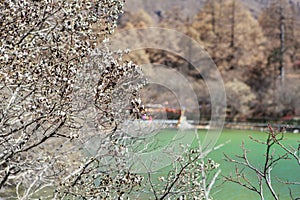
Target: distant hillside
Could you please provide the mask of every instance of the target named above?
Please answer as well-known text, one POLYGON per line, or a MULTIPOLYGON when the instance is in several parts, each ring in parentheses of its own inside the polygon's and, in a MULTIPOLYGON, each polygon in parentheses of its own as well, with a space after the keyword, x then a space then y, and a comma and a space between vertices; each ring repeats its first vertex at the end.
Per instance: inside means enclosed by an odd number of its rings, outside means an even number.
MULTIPOLYGON (((185 17, 190 16, 188 17, 193 17, 203 6, 205 4, 206 0, 127 0, 125 10, 133 12, 135 12, 141 9, 143 9, 148 12, 151 16, 155 16, 156 11, 160 11, 165 12, 163 11, 169 10, 175 7, 179 7, 182 12, 184 16, 185 17)), ((262 9, 271 4, 275 0, 239 0, 242 1, 246 8, 248 8, 252 13, 255 17, 257 17, 261 11, 262 9)), ((300 0, 287 0, 288 3, 296 5, 299 14, 300 12, 300 0)))
POLYGON ((181 9, 182 13, 186 15, 187 16, 194 16, 201 9, 205 2, 205 0, 127 0, 125 10, 133 12, 135 12, 141 9, 143 9, 147 12, 152 16, 154 16, 156 11, 165 11, 171 9, 175 7, 179 7, 181 9))

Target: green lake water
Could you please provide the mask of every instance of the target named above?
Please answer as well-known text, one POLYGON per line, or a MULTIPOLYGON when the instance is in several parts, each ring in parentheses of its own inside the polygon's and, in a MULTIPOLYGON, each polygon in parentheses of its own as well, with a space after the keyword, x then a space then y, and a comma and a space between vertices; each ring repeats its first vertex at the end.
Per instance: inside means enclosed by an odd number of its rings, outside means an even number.
MULTIPOLYGON (((257 143, 250 139, 249 134, 255 138, 263 141, 267 138, 267 134, 263 132, 248 131, 242 130, 224 130, 217 141, 217 145, 230 141, 221 148, 209 154, 208 157, 213 159, 216 162, 220 164, 220 169, 222 170, 221 175, 215 185, 212 196, 216 200, 243 200, 241 199, 251 200, 260 199, 257 193, 248 190, 236 184, 228 182, 222 184, 222 175, 228 175, 232 172, 234 172, 235 164, 224 161, 224 153, 232 157, 242 154, 241 144, 244 140, 246 149, 249 150, 248 155, 249 160, 256 166, 262 167, 264 163, 264 153, 266 149, 266 146, 257 143)), ((282 200, 286 200, 291 199, 289 193, 289 186, 292 191, 294 198, 300 198, 300 186, 298 185, 288 186, 277 181, 275 177, 281 178, 283 180, 295 181, 300 182, 300 167, 296 161, 292 159, 290 160, 284 160, 279 162, 272 170, 273 178, 273 184, 275 191, 279 193, 279 198, 282 200)), ((177 132, 177 130, 163 130, 155 136, 160 140, 160 145, 167 144, 170 140, 177 132)), ((300 134, 285 133, 286 140, 282 142, 286 145, 290 145, 297 148, 300 143, 300 134)), ((250 181, 257 184, 257 177, 255 173, 249 170, 244 170, 245 173, 250 181)), ((158 171, 157 176, 162 176, 167 174, 169 168, 167 167, 158 171)), ((267 188, 264 188, 264 195, 266 200, 273 199, 267 188)), ((199 131, 200 140, 204 139, 206 131, 199 131)), ((275 155, 283 152, 277 145, 275 149, 275 155)), ((192 131, 190 135, 193 135, 192 131)))

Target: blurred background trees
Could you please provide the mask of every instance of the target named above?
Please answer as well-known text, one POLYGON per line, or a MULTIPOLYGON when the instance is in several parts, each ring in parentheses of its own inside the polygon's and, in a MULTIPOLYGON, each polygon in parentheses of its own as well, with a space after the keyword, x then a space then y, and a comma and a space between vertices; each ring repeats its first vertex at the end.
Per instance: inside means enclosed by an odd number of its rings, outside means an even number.
MULTIPOLYGON (((300 32, 300 3, 296 1, 279 0, 275 1, 252 1, 242 0, 238 1, 228 0, 191 1, 186 2, 184 8, 174 2, 168 9, 158 8, 158 2, 154 1, 151 5, 145 5, 145 10, 153 20, 150 26, 157 26, 175 29, 186 34, 201 44, 209 54, 214 61, 221 72, 225 83, 233 82, 234 79, 250 88, 251 92, 254 96, 251 100, 249 109, 245 112, 238 111, 228 114, 233 117, 244 115, 248 118, 269 119, 277 119, 288 115, 299 116, 299 108, 280 109, 282 105, 278 100, 277 96, 284 96, 280 88, 288 88, 291 82, 295 83, 295 90, 300 91, 300 85, 296 83, 299 78, 300 54, 299 44, 300 32), (185 8, 191 8, 189 12, 186 12, 185 8)), ((196 76, 192 69, 187 62, 167 52, 162 52, 150 50, 144 52, 146 58, 152 62, 157 62, 165 65, 171 68, 175 68, 189 77, 192 77, 193 86, 200 100, 200 104, 209 105, 209 97, 201 76, 196 76)), ((243 102, 241 94, 234 97, 228 96, 228 107, 235 107, 234 102, 229 99, 233 99, 243 102)), ((189 48, 189 44, 182 44, 178 41, 174 40, 173 46, 184 47, 184 51, 194 51, 189 48)), ((128 12, 135 13, 135 2, 131 2, 132 7, 125 8, 128 12)), ((289 95, 299 99, 299 91, 289 95)), ((164 99, 163 94, 156 97, 151 96, 151 98, 164 99)), ((140 4, 139 9, 143 8, 140 4)), ((147 96, 145 100, 147 104, 147 96)), ((120 22, 122 25, 122 18, 120 22)))

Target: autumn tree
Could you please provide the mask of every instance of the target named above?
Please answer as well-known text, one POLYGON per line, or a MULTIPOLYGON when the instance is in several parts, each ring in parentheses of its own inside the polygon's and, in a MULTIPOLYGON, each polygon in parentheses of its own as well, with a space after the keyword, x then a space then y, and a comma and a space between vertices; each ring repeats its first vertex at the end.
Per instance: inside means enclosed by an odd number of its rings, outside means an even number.
POLYGON ((244 117, 250 114, 250 108, 252 103, 253 106, 253 101, 255 100, 255 96, 253 92, 251 90, 250 86, 236 79, 232 80, 234 81, 230 81, 225 84, 226 92, 228 101, 230 102, 230 115, 232 115, 228 117, 244 117))
POLYGON ((219 1, 213 0, 215 1, 207 1, 204 7, 198 15, 196 16, 192 25, 195 30, 199 33, 198 41, 202 43, 214 60, 221 71, 234 69, 238 69, 241 67, 255 66, 257 62, 262 61, 264 56, 263 52, 265 39, 261 30, 256 20, 252 16, 250 12, 246 10, 240 2, 236 1, 223 0, 219 1))
MULTIPOLYGON (((286 112, 282 109, 282 100, 279 101, 278 96, 285 96, 285 93, 289 90, 283 90, 280 88, 286 88, 285 84, 289 85, 296 77, 290 77, 289 73, 292 69, 292 66, 295 66, 297 61, 297 54, 299 54, 299 37, 296 36, 299 35, 299 22, 295 5, 291 4, 283 0, 279 0, 274 2, 262 12, 259 18, 259 22, 267 39, 266 48, 266 59, 268 71, 270 72, 268 76, 270 79, 270 88, 268 92, 269 94, 266 98, 273 99, 272 103, 267 107, 272 107, 273 112, 269 112, 280 116, 285 115, 286 112)), ((292 98, 297 98, 295 94, 290 94, 292 98)))
MULTIPOLYGON (((264 47, 266 40, 260 27, 257 21, 252 15, 239 1, 223 0, 216 0, 212 1, 207 1, 203 8, 194 19, 190 32, 193 37, 201 44, 202 44, 212 58, 223 75, 225 82, 229 82, 233 81, 233 78, 250 86, 251 90, 258 91, 256 97, 259 101, 252 100, 257 103, 261 102, 262 96, 259 94, 265 92, 270 82, 266 75, 268 74, 268 69, 265 64, 265 47, 264 47)), ((228 105, 234 108, 236 105, 228 105)), ((229 101, 229 104, 234 102, 229 101)))
POLYGON ((284 80, 286 67, 296 62, 296 56, 299 51, 299 29, 300 27, 296 9, 293 5, 284 0, 273 1, 273 3, 263 11, 259 18, 259 22, 263 30, 264 34, 268 38, 267 47, 267 61, 268 67, 272 69, 273 73, 273 79, 277 79, 279 77, 284 80))
MULTIPOLYGON (((128 30, 133 29, 145 28, 154 26, 154 21, 150 15, 145 11, 141 9, 135 13, 127 11, 119 20, 118 24, 118 28, 120 31, 124 31, 128 30)), ((143 64, 148 64, 150 63, 150 59, 148 54, 147 53, 147 49, 142 49, 135 51, 130 51, 126 56, 125 54, 125 58, 133 61, 138 64, 142 65, 143 64)), ((130 41, 131 37, 136 37, 136 41, 142 40, 142 36, 138 35, 134 35, 136 36, 128 36, 130 41)), ((126 40, 127 38, 123 38, 123 40, 126 40)))

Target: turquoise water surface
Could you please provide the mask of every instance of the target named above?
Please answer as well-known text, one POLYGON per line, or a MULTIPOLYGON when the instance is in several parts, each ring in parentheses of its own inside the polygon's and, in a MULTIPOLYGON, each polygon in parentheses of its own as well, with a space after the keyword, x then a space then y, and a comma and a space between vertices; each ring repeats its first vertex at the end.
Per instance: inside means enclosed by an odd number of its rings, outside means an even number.
MULTIPOLYGON (((235 155, 242 155, 241 145, 243 140, 248 151, 248 157, 251 163, 259 168, 262 168, 265 160, 264 154, 266 149, 265 145, 257 143, 250 139, 249 135, 262 141, 266 141, 267 135, 265 132, 260 132, 240 130, 224 130, 218 139, 217 145, 227 142, 223 147, 209 154, 208 157, 213 159, 216 162, 220 164, 220 169, 222 170, 221 175, 216 183, 212 193, 213 198, 217 200, 239 200, 244 199, 251 200, 260 199, 257 193, 248 190, 234 183, 228 182, 223 183, 223 177, 235 172, 235 164, 225 161, 224 153, 234 158, 235 155)), ((278 193, 281 200, 286 200, 291 199, 289 192, 289 188, 292 190, 294 198, 300 197, 300 185, 287 185, 279 182, 276 178, 277 177, 285 181, 290 180, 288 181, 300 182, 300 167, 295 159, 288 160, 283 160, 274 166, 272 173, 272 183, 276 192, 278 193)), ((292 147, 297 148, 300 143, 300 134, 285 133, 285 138, 287 139, 281 142, 287 146, 291 145, 292 147)), ((163 130, 155 137, 159 138, 160 145, 164 145, 177 134, 177 130, 163 130)), ((256 174, 249 170, 245 169, 244 172, 248 178, 254 185, 258 183, 256 174)), ((264 188, 264 196, 266 200, 273 198, 267 188, 264 188)), ((279 154, 284 152, 277 146, 273 149, 275 158, 279 154)), ((158 176, 162 176, 167 174, 169 168, 167 167, 158 172, 158 176)), ((198 131, 201 140, 205 138, 206 131, 198 131)), ((196 142, 191 146, 196 146, 196 142)), ((193 134, 191 131, 191 137, 193 134)))

